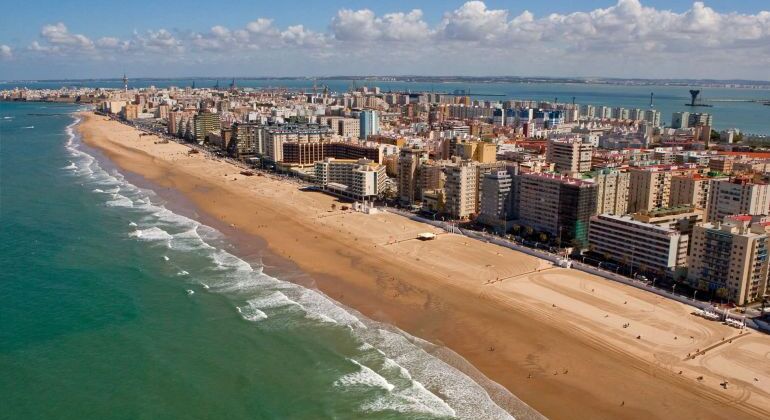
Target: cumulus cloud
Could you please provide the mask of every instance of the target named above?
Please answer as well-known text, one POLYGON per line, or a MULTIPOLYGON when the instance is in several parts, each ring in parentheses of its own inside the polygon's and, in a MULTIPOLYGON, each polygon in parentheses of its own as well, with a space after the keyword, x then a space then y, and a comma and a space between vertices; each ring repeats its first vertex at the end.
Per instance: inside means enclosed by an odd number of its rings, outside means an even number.
POLYGON ((13 58, 13 54, 12 49, 8 45, 2 44, 0 46, 0 59, 9 59, 13 58))
POLYGON ((94 44, 87 36, 80 34, 71 34, 64 23, 59 22, 55 24, 43 26, 41 30, 41 36, 49 43, 54 46, 83 49, 93 49, 94 44))
MULTIPOLYGON (((719 13, 702 2, 695 2, 687 11, 677 12, 646 6, 638 0, 618 0, 614 6, 585 11, 537 16, 528 11, 515 14, 507 10, 490 8, 482 1, 468 1, 455 9, 443 12, 435 25, 427 24, 422 10, 396 11, 379 15, 368 9, 341 9, 333 16, 326 31, 316 32, 299 23, 279 28, 271 18, 259 17, 239 28, 216 25, 202 32, 183 32, 161 29, 138 32, 125 39, 106 34, 95 40, 71 31, 62 22, 45 25, 39 35, 23 53, 79 54, 92 57, 158 56, 192 60, 205 56, 207 61, 258 60, 264 64, 264 53, 274 53, 282 59, 293 56, 296 62, 324 59, 328 62, 356 56, 379 72, 401 73, 400 64, 409 60, 410 71, 435 72, 437 62, 442 73, 579 75, 584 72, 600 75, 625 75, 630 69, 654 70, 649 76, 656 77, 665 70, 687 76, 690 69, 711 69, 730 77, 738 69, 748 68, 753 74, 767 78, 760 66, 770 64, 770 11, 761 11, 753 14, 719 13), (457 61, 457 51, 462 51, 465 60, 457 61), (445 68, 449 61, 455 67, 445 68)), ((339 68, 356 73, 356 67, 339 68)), ((0 49, 3 58, 12 52, 0 49)))
POLYGON ((405 13, 399 12, 386 14, 381 17, 377 17, 374 12, 368 9, 354 11, 349 9, 341 9, 333 19, 330 26, 331 31, 335 39, 342 42, 400 41, 410 42, 424 40, 433 34, 428 25, 422 18, 423 14, 421 10, 415 9, 405 13))

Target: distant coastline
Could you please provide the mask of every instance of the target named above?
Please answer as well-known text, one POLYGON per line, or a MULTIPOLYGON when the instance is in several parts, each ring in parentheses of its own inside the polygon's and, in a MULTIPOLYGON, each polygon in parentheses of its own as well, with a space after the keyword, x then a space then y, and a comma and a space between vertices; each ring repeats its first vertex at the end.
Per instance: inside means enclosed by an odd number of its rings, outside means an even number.
MULTIPOLYGON (((244 81, 253 80, 346 80, 372 82, 403 82, 426 83, 483 83, 490 84, 499 83, 552 84, 556 83, 590 85, 645 86, 660 86, 683 87, 691 86, 717 88, 770 89, 770 81, 738 79, 690 79, 682 78, 660 79, 630 78, 596 77, 546 77, 524 76, 458 76, 384 75, 331 75, 327 76, 242 76, 233 78, 244 81)), ((77 79, 58 79, 2 80, 0 84, 51 82, 74 83, 116 81, 120 78, 79 78, 77 79)), ((135 81, 151 80, 155 81, 176 80, 231 80, 234 76, 188 76, 186 77, 134 77, 135 81)))

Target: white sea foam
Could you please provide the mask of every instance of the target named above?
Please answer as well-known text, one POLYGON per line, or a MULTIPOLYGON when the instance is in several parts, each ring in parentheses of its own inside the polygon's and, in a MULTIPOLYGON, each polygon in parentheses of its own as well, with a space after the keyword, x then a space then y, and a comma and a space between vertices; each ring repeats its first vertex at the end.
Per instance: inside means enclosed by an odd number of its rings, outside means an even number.
POLYGON ((357 366, 357 371, 344 375, 335 381, 333 385, 340 387, 354 387, 358 386, 375 387, 381 388, 387 391, 391 391, 394 389, 394 385, 388 382, 385 378, 374 371, 370 368, 352 359, 348 359, 357 366))
POLYGON ((142 240, 149 241, 158 241, 169 240, 173 237, 169 233, 162 229, 158 227, 152 227, 145 229, 137 229, 129 234, 129 236, 142 240))
POLYGON ((220 269, 229 270, 234 270, 244 272, 250 272, 254 271, 250 264, 243 260, 221 249, 220 249, 210 255, 210 257, 220 269))
POLYGON ((76 164, 73 162, 71 162, 71 163, 61 169, 70 170, 75 170, 78 168, 76 164))
POLYGON ((129 226, 134 227, 138 226, 135 222, 131 222, 130 221, 129 226))
POLYGON ((106 202, 105 205, 109 207, 133 207, 134 205, 133 201, 129 198, 120 194, 114 194, 113 199, 106 202))
POLYGON ((313 290, 297 287, 299 293, 296 298, 297 302, 307 309, 311 314, 322 314, 327 317, 342 325, 352 325, 358 328, 366 329, 367 327, 356 317, 341 307, 333 303, 330 299, 318 292, 313 290))
POLYGON ((244 306, 236 307, 240 315, 246 320, 254 322, 266 319, 268 318, 267 314, 250 304, 244 306))
POLYGON ((184 270, 179 270, 181 271, 177 272, 177 276, 184 276, 189 275, 189 272, 188 272, 184 270))
POLYGON ((250 305, 260 309, 271 309, 294 305, 302 308, 302 305, 288 298, 286 295, 279 291, 275 291, 264 296, 258 297, 249 301, 250 305))
POLYGON ((205 242, 197 232, 197 227, 193 227, 192 229, 175 234, 172 235, 172 240, 170 244, 171 249, 186 251, 200 249, 216 249, 205 242))
POLYGON ((97 188, 92 190, 93 193, 103 193, 105 192, 101 189, 97 188))
POLYGON ((412 379, 411 375, 408 370, 391 359, 386 357, 383 362, 383 370, 395 371, 399 375, 404 378, 410 380, 412 379))

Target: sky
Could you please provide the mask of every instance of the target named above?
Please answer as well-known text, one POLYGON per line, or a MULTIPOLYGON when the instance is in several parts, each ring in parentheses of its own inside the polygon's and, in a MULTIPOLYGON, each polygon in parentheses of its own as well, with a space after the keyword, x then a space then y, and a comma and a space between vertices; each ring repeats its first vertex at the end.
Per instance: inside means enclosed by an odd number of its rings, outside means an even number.
POLYGON ((351 1, 347 0, 237 1, 183 0, 112 2, 84 0, 28 1, 4 9, 0 35, 0 80, 85 78, 134 77, 179 77, 202 76, 231 77, 363 75, 432 75, 745 79, 770 80, 770 0, 707 0, 703 3, 684 0, 550 0, 546 1, 498 0, 474 1, 434 0, 351 1))

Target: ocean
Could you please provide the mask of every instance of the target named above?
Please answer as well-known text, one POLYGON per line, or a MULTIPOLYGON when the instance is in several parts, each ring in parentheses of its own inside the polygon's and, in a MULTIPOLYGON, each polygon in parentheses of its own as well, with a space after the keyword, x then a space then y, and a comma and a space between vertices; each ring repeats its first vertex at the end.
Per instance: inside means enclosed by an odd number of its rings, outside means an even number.
POLYGON ((291 272, 263 265, 259 251, 242 258, 230 238, 194 217, 195 213, 153 192, 152 185, 140 185, 80 142, 74 128, 76 106, 32 103, 0 103, 0 407, 0 419, 182 419, 205 418, 251 419, 396 418, 509 418, 501 406, 516 399, 492 384, 485 389, 458 368, 463 363, 445 356, 452 353, 391 327, 371 321, 317 292, 285 280, 291 272))
MULTIPOLYGON (((345 92, 352 86, 378 86, 384 91, 417 91, 451 92, 462 89, 477 99, 498 100, 515 99, 553 101, 571 103, 574 97, 575 103, 602 106, 649 109, 650 93, 654 93, 654 108, 661 112, 661 121, 667 125, 671 124, 672 113, 682 111, 711 113, 714 117, 714 128, 718 130, 737 128, 746 133, 770 135, 770 107, 751 100, 770 100, 770 90, 758 89, 668 86, 630 86, 595 84, 557 83, 435 83, 335 80, 317 79, 317 86, 328 85, 332 92, 345 92), (713 107, 692 108, 684 105, 690 102, 689 89, 701 89, 701 97, 713 107)), ((63 87, 88 87, 122 88, 122 80, 91 80, 87 81, 72 81, 0 82, 0 90, 17 87, 57 89, 63 87)), ((311 91, 314 81, 307 79, 250 79, 236 80, 237 86, 254 88, 281 87, 311 91)), ((218 81, 214 79, 199 78, 195 79, 140 79, 128 82, 130 87, 149 87, 190 86, 194 81, 197 87, 213 87, 218 81)), ((225 89, 230 80, 221 79, 218 84, 225 89)))

